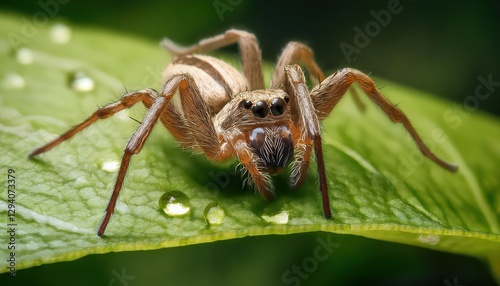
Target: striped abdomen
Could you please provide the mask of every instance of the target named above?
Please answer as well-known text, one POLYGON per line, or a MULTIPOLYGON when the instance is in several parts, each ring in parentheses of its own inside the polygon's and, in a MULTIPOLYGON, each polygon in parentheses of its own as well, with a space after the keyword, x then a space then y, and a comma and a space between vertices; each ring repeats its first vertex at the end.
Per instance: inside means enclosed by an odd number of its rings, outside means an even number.
POLYGON ((233 96, 249 89, 248 82, 240 72, 230 65, 223 61, 213 57, 201 55, 191 55, 187 56, 182 56, 176 59, 170 64, 166 68, 163 75, 163 80, 166 81, 172 76, 178 74, 189 74, 193 77, 196 84, 212 115, 217 113, 231 100, 233 96))

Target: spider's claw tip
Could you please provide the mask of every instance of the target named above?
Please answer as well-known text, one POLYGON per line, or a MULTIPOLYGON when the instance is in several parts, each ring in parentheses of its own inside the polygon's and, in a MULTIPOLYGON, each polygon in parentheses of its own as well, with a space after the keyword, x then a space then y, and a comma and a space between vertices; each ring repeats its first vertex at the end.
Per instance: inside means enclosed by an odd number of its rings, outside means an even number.
POLYGON ((38 149, 36 149, 32 151, 28 154, 28 159, 31 159, 36 156, 40 153, 38 149))

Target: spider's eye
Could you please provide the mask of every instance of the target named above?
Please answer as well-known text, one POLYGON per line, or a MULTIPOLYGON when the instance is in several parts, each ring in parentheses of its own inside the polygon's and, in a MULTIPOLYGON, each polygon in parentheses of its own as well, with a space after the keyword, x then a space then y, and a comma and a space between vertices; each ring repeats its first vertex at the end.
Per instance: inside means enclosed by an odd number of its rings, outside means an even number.
POLYGON ((264 101, 259 101, 252 107, 252 111, 255 117, 262 118, 266 117, 268 115, 269 111, 269 107, 268 107, 266 102, 264 101))
POLYGON ((284 97, 285 102, 288 103, 289 103, 290 99, 290 98, 288 95, 284 97))
POLYGON ((270 109, 273 115, 276 116, 282 115, 284 113, 286 106, 286 101, 280 98, 274 98, 271 103, 270 109))
POLYGON ((250 109, 252 106, 252 102, 249 100, 243 100, 240 104, 240 106, 244 107, 246 109, 250 109))

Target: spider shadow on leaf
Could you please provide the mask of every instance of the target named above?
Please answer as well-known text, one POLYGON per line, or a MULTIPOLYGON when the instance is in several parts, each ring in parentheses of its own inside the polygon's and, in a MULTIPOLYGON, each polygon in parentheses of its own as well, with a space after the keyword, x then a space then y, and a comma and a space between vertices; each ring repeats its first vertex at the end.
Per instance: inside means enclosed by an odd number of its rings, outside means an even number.
MULTIPOLYGON (((201 154, 194 153, 190 150, 186 150, 174 143, 175 144, 162 144, 161 150, 177 174, 189 179, 189 181, 207 195, 212 194, 221 196, 227 198, 233 198, 240 199, 244 196, 248 195, 257 197, 265 202, 251 184, 248 183, 248 174, 244 174, 241 166, 235 158, 231 160, 218 163, 211 162, 201 154)), ((275 186, 276 198, 285 197, 293 199, 304 197, 310 188, 316 190, 317 180, 317 176, 310 174, 301 187, 294 189, 290 186, 288 169, 285 172, 271 177, 275 186)))

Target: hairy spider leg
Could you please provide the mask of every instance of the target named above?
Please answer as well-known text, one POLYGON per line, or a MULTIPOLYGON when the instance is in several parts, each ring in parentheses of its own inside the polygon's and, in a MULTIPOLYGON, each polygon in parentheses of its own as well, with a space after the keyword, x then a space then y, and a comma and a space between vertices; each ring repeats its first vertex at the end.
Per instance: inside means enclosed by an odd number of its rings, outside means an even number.
POLYGON ((311 92, 311 97, 319 119, 323 119, 329 115, 332 110, 343 97, 348 89, 353 83, 357 83, 363 92, 384 111, 393 122, 402 124, 411 136, 423 154, 431 160, 448 171, 455 172, 458 170, 458 166, 444 161, 430 151, 416 131, 405 114, 397 107, 393 104, 380 93, 372 79, 365 74, 357 70, 348 68, 344 68, 327 78, 319 85, 314 88, 311 92))
POLYGON ((161 45, 175 57, 197 53, 206 52, 220 48, 231 44, 238 43, 241 56, 244 74, 248 81, 251 90, 260 89, 264 88, 264 85, 262 69, 261 52, 258 45, 257 40, 254 34, 239 30, 231 29, 222 34, 213 37, 201 40, 199 43, 188 47, 180 47, 169 39, 162 40, 161 45))

